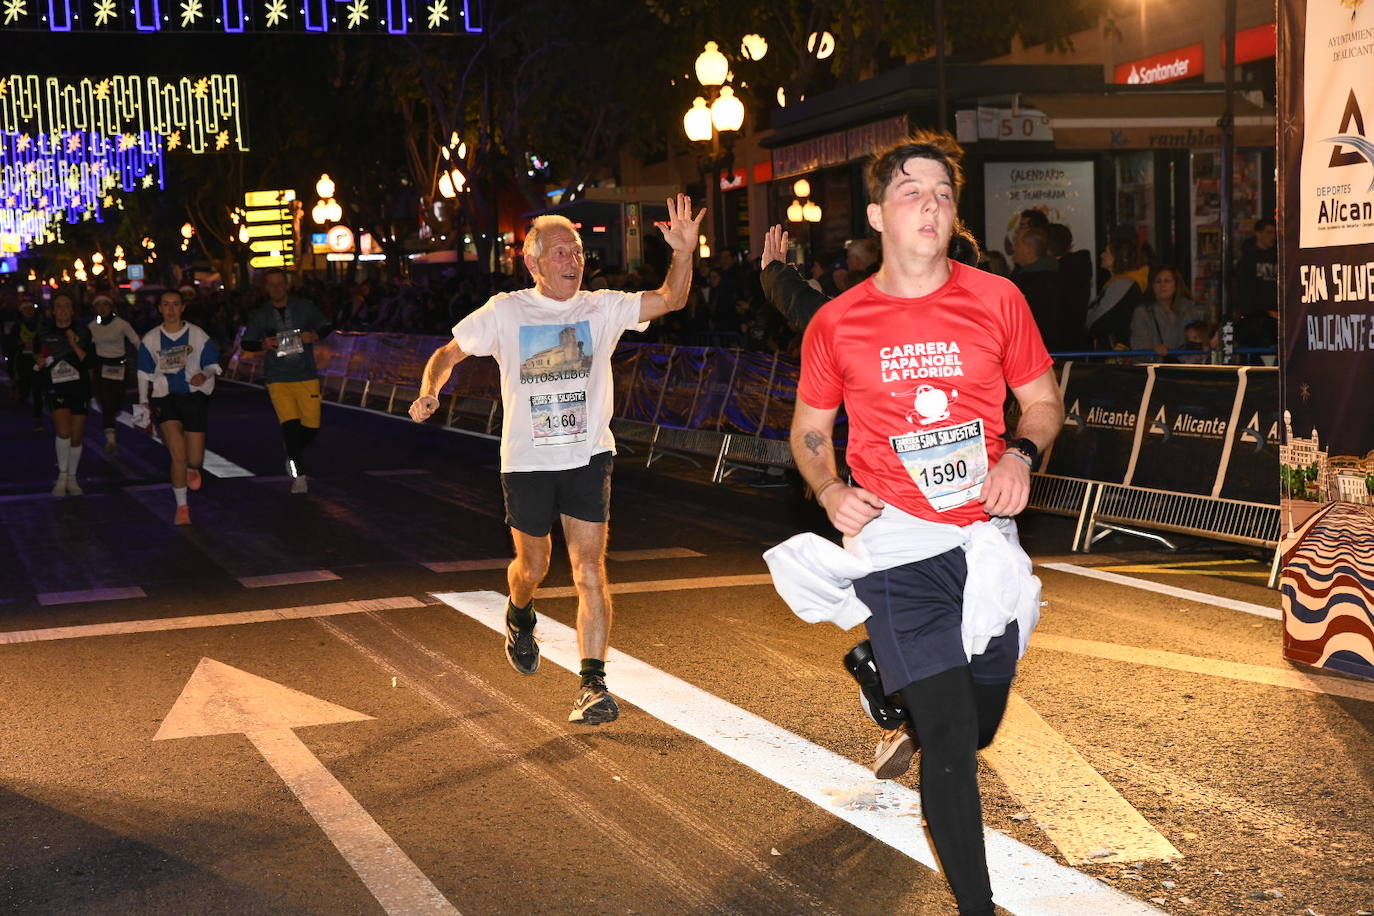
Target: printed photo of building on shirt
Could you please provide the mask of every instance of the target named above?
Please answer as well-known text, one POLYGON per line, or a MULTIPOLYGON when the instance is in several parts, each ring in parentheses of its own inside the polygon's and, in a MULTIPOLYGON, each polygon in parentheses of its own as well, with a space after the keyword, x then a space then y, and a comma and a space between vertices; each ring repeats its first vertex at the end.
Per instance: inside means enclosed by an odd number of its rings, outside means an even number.
POLYGON ((546 382, 588 378, 594 355, 590 323, 582 321, 575 324, 524 326, 520 327, 520 384, 536 384, 546 382))

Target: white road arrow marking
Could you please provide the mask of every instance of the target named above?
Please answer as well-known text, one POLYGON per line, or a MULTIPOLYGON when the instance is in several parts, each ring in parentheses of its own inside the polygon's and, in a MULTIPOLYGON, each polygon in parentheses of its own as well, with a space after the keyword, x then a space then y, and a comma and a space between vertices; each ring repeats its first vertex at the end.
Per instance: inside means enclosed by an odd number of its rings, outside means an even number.
POLYGON ((243 733, 288 786, 388 914, 446 914, 458 916, 458 912, 295 734, 293 729, 307 726, 368 720, 373 717, 341 707, 208 658, 203 658, 152 740, 243 733))

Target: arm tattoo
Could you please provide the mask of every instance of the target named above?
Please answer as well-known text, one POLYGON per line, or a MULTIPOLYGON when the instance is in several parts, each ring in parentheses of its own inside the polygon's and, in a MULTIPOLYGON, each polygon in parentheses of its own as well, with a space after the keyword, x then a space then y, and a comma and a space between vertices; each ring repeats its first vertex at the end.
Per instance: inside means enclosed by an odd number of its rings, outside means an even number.
POLYGON ((820 456, 822 447, 826 444, 826 439, 818 433, 812 431, 806 433, 804 437, 804 443, 813 456, 820 456))

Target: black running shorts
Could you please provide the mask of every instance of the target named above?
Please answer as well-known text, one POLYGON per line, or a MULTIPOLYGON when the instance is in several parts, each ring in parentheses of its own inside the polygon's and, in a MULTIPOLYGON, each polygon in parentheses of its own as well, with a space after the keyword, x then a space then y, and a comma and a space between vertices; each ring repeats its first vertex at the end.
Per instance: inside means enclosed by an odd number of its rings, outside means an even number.
POLYGON ((534 537, 544 537, 550 533, 555 519, 559 514, 590 522, 604 522, 608 521, 613 455, 609 451, 593 455, 588 465, 578 468, 555 471, 502 472, 501 477, 506 506, 506 525, 534 537))
POLYGON ((83 416, 87 414, 89 402, 92 396, 89 383, 83 379, 81 380, 48 385, 45 395, 49 413, 59 410, 68 410, 74 415, 83 416))
POLYGON ((963 593, 967 570, 964 549, 956 548, 925 560, 877 572, 854 581, 855 593, 872 613, 866 624, 885 692, 894 695, 909 684, 969 663, 974 681, 984 684, 1009 684, 1016 674, 1019 649, 1019 625, 1012 620, 1003 634, 992 639, 983 653, 967 659, 962 639, 963 593))
POLYGON ((186 433, 206 433, 208 424, 208 412, 209 396, 201 391, 200 392, 176 393, 150 400, 151 411, 155 424, 159 426, 167 422, 179 422, 186 433))

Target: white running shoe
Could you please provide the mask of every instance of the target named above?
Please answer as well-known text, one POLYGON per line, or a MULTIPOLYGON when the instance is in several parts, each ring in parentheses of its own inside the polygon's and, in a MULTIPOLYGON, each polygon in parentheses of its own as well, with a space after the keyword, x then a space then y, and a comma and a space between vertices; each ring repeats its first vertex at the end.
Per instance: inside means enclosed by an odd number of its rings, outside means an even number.
POLYGON ((293 478, 290 490, 292 494, 308 494, 308 484, 306 475, 303 474, 293 478))
POLYGON ((68 475, 66 478, 66 491, 67 495, 76 496, 84 495, 84 491, 79 485, 74 475, 68 475))
POLYGON ((51 491, 51 496, 59 498, 67 496, 67 481, 68 479, 66 475, 59 475, 51 491))

